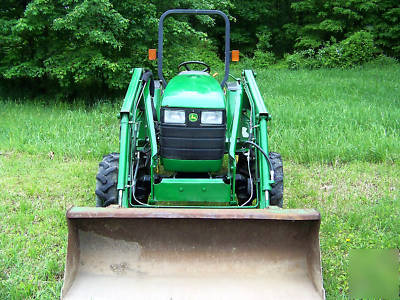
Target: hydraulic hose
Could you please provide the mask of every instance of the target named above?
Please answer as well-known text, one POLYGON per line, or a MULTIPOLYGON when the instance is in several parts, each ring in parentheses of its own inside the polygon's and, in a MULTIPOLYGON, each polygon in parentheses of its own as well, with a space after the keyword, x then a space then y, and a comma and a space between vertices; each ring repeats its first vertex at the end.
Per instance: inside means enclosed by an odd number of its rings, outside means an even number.
POLYGON ((270 167, 270 172, 271 180, 274 180, 274 172, 272 164, 268 155, 259 145, 251 141, 245 141, 245 143, 249 144, 257 148, 264 156, 267 160, 270 167))

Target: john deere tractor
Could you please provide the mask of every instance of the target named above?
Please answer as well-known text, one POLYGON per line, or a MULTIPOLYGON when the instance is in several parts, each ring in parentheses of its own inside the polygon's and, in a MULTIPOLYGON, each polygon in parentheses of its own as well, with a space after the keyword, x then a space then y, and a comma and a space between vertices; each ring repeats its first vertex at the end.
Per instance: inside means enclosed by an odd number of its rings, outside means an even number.
POLYGON ((229 75, 230 59, 237 60, 238 52, 230 50, 230 24, 227 16, 220 11, 175 9, 166 12, 160 17, 157 50, 158 78, 149 70, 135 67, 120 113, 120 152, 105 155, 99 166, 96 189, 96 207, 87 208, 73 207, 67 212, 69 230, 67 259, 62 298, 69 299, 318 299, 324 299, 320 261, 319 238, 320 213, 312 209, 283 209, 283 172, 281 155, 269 151, 267 126, 271 118, 257 85, 253 70, 244 70, 239 79, 229 75), (165 18, 172 14, 199 14, 218 15, 225 20, 225 75, 220 83, 210 73, 210 65, 201 61, 186 61, 179 64, 177 75, 167 82, 163 74, 163 25, 165 18))

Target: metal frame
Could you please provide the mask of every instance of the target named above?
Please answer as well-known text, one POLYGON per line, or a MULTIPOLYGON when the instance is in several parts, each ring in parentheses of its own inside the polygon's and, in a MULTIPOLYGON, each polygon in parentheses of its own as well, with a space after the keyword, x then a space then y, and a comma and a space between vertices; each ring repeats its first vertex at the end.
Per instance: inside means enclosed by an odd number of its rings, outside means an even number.
MULTIPOLYGON (((242 74, 243 78, 243 85, 247 96, 251 104, 254 105, 255 111, 255 121, 257 126, 254 126, 256 139, 263 150, 267 153, 269 153, 268 140, 267 123, 270 118, 269 114, 255 80, 254 73, 252 70, 244 70, 242 74)), ((266 158, 262 155, 258 155, 258 151, 256 151, 257 157, 260 182, 260 187, 259 196, 262 200, 260 203, 260 208, 267 208, 270 204, 268 191, 271 190, 271 186, 274 182, 269 165, 266 158), (264 192, 265 197, 262 196, 264 192)))
POLYGON ((190 14, 213 15, 218 15, 224 18, 225 24, 225 74, 223 79, 221 83, 221 87, 223 87, 228 79, 229 75, 230 59, 230 23, 228 18, 226 14, 221 11, 217 10, 208 10, 186 9, 172 9, 163 13, 160 18, 158 32, 158 49, 157 53, 158 73, 159 78, 162 82, 165 88, 167 83, 163 75, 162 66, 163 68, 163 29, 164 19, 168 16, 172 14, 190 14))
MULTIPOLYGON (((227 150, 229 157, 228 176, 231 186, 231 195, 228 206, 212 206, 223 208, 265 208, 270 206, 268 192, 274 182, 269 165, 265 157, 256 151, 257 177, 258 177, 256 193, 256 204, 244 207, 238 206, 235 200, 235 183, 236 165, 235 156, 239 150, 247 148, 245 139, 239 134, 243 107, 250 109, 251 113, 253 136, 262 150, 268 154, 268 142, 267 123, 269 119, 269 114, 259 90, 252 71, 244 70, 237 89, 227 91, 226 96, 231 104, 231 113, 225 117, 231 125, 230 129, 231 133, 227 150)), ((158 164, 156 135, 153 120, 153 113, 151 105, 151 96, 149 90, 149 82, 142 81, 143 69, 137 67, 133 73, 131 82, 129 86, 121 112, 120 155, 118 181, 119 205, 123 207, 138 207, 132 203, 129 181, 131 180, 130 167, 134 158, 133 152, 137 148, 136 142, 145 137, 150 144, 151 150, 150 172, 151 178, 151 195, 148 207, 190 207, 190 205, 177 205, 167 206, 154 203, 154 174, 158 164), (140 106, 143 113, 139 115, 137 108, 140 106), (144 130, 136 130, 140 123, 144 130)), ((201 208, 207 208, 211 206, 195 206, 201 208)))
POLYGON ((120 113, 120 151, 119 168, 117 185, 118 193, 118 202, 119 206, 127 207, 128 193, 126 188, 128 183, 129 167, 131 149, 132 125, 131 121, 132 119, 132 115, 137 113, 133 111, 136 103, 138 101, 140 90, 140 85, 143 69, 139 68, 135 68, 120 113))

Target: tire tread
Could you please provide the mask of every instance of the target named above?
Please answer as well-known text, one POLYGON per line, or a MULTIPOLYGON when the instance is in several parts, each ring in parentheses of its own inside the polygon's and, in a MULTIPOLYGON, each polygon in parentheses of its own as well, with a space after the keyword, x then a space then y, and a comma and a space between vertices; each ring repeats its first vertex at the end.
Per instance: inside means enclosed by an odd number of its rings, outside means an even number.
POLYGON ((282 159, 280 154, 275 152, 271 152, 270 151, 269 156, 274 172, 274 179, 275 183, 271 185, 272 188, 270 192, 270 205, 272 205, 277 206, 282 208, 283 206, 283 199, 284 181, 283 164, 282 159))
POLYGON ((104 156, 102 161, 99 164, 99 168, 98 172, 96 176, 96 188, 95 192, 96 198, 96 207, 103 207, 108 206, 112 204, 117 204, 117 183, 118 173, 119 153, 111 153, 104 156))

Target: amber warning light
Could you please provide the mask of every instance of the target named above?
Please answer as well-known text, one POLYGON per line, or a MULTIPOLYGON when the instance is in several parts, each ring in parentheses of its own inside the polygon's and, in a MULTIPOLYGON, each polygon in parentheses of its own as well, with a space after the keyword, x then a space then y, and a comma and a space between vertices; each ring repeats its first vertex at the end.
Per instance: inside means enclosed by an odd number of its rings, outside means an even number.
POLYGON ((239 50, 232 50, 231 56, 231 60, 234 62, 238 62, 239 60, 239 50))
POLYGON ((149 49, 148 52, 148 56, 149 60, 156 60, 156 49, 149 49))

